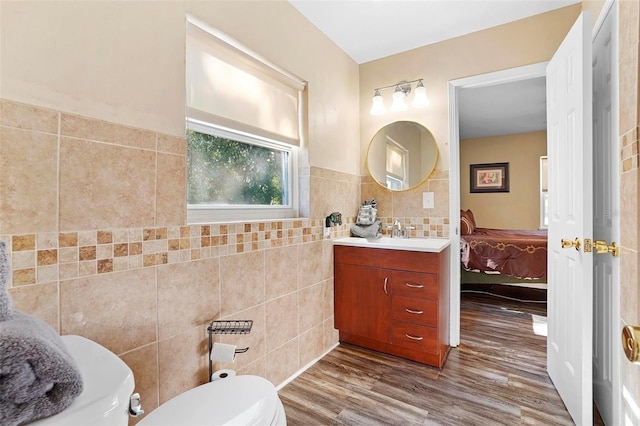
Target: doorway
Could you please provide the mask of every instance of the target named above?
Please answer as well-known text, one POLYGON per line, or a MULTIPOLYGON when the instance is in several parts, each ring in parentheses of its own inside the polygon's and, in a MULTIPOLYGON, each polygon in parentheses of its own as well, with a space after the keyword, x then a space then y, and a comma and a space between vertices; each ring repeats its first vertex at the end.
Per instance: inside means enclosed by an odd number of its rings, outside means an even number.
MULTIPOLYGON (((460 105, 459 92, 464 89, 483 88, 504 84, 508 84, 533 79, 538 79, 544 77, 547 63, 545 62, 497 72, 464 78, 449 82, 450 118, 450 183, 450 222, 451 226, 450 237, 452 247, 460 247, 460 233, 457 225, 460 220, 459 213, 461 205, 461 198, 460 141, 460 105)), ((451 318, 450 341, 452 346, 457 346, 460 342, 460 250, 452 250, 450 271, 451 281, 451 318)))
MULTIPOLYGON (((598 22, 594 27, 594 60, 598 58, 597 36, 604 38, 607 49, 601 61, 612 65, 612 70, 604 74, 611 80, 609 104, 601 109, 609 115, 607 123, 600 123, 601 129, 596 128, 598 123, 594 125, 594 132, 602 131, 601 135, 612 135, 611 139, 594 135, 594 150, 602 149, 602 142, 613 156, 608 173, 612 178, 600 194, 609 192, 612 201, 600 211, 597 202, 594 208, 594 217, 598 214, 606 219, 613 219, 617 224, 618 230, 613 232, 608 240, 619 240, 619 177, 617 158, 618 77, 617 72, 617 2, 607 2, 598 22)), ((544 75, 547 63, 542 63, 453 81, 449 83, 450 153, 450 237, 452 247, 460 247, 460 235, 458 227, 461 202, 460 190, 461 186, 459 110, 459 92, 466 88, 481 87, 512 82, 544 75)), ((606 397, 611 401, 611 409, 604 420, 608 425, 617 423, 616 416, 620 407, 620 349, 618 344, 611 344, 618 331, 615 326, 615 320, 605 324, 594 316, 594 322, 601 327, 595 330, 594 341, 596 349, 600 338, 601 347, 612 346, 612 351, 604 356, 606 365, 603 373, 595 371, 603 364, 595 364, 603 359, 603 353, 594 352, 594 386, 607 389, 609 393, 606 397), (609 382, 597 383, 599 374, 609 382)), ((452 249, 451 264, 451 327, 450 338, 452 347, 460 344, 460 252, 452 249)), ((610 292, 607 296, 600 296, 598 292, 594 293, 594 315, 598 315, 597 308, 607 306, 609 319, 619 318, 619 278, 614 275, 607 280, 610 292)), ((604 174, 597 171, 604 167, 603 154, 594 156, 594 164, 595 176, 604 174)), ((594 92, 594 114, 596 114, 601 95, 594 92)), ((598 283, 598 273, 593 286, 597 289, 603 283, 598 283)), ((601 236, 596 228, 594 238, 609 238, 601 236)), ((596 198, 599 196, 596 188, 596 198)))

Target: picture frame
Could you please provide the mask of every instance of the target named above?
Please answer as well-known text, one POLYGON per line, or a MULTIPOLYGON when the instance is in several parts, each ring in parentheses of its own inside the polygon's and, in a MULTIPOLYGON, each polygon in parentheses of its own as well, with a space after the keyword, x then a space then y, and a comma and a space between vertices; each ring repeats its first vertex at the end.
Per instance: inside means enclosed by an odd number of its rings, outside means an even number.
POLYGON ((509 163, 488 163, 484 164, 470 164, 470 193, 476 193, 509 192, 509 163))

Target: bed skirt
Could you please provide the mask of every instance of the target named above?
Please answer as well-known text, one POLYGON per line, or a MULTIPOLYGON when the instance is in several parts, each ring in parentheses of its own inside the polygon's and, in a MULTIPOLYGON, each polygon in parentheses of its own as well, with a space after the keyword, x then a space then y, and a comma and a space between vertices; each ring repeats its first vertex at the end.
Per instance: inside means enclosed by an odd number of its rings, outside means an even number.
POLYGON ((532 279, 526 278, 522 279, 507 275, 492 273, 478 272, 468 271, 461 267, 461 284, 504 284, 535 288, 546 288, 547 280, 546 278, 532 279))

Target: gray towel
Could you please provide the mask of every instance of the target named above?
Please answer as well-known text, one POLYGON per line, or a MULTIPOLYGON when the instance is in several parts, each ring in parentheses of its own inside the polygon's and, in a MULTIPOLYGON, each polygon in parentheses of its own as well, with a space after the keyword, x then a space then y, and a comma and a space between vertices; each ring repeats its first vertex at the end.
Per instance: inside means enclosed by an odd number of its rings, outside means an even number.
POLYGON ((4 321, 10 318, 13 311, 11 299, 8 293, 8 288, 11 281, 11 267, 9 259, 9 254, 5 241, 0 241, 0 321, 4 321))
POLYGON ((356 225, 367 226, 373 225, 375 223, 377 215, 377 209, 369 205, 364 205, 359 208, 359 210, 356 221, 356 225))
POLYGON ((372 238, 376 239, 382 237, 382 226, 381 221, 375 221, 372 225, 366 226, 359 225, 357 224, 351 225, 350 230, 352 235, 357 237, 368 238, 372 238))
POLYGON ((73 359, 66 349, 58 334, 47 324, 36 318, 18 311, 14 311, 11 319, 0 322, 0 424, 4 426, 16 426, 59 413, 69 406, 82 391, 83 387, 82 377, 73 359))

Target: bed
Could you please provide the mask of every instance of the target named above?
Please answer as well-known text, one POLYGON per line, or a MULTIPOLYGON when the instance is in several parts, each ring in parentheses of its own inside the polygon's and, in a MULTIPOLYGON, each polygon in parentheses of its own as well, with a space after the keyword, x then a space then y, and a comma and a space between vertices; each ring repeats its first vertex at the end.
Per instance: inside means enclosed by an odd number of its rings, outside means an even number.
POLYGON ((520 284, 528 285, 546 283, 547 271, 547 230, 511 230, 476 227, 472 212, 468 210, 462 210, 461 215, 461 283, 520 284))

